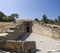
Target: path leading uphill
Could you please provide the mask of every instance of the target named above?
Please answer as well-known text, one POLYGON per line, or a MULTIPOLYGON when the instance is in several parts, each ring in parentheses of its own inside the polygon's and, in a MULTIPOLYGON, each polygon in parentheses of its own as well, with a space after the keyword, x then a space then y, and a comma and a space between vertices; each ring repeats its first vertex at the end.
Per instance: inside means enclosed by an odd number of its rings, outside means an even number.
POLYGON ((36 41, 36 51, 37 49, 36 53, 60 53, 60 42, 53 39, 49 37, 38 34, 32 33, 31 34, 27 33, 23 35, 20 39, 20 40, 25 41, 36 41))

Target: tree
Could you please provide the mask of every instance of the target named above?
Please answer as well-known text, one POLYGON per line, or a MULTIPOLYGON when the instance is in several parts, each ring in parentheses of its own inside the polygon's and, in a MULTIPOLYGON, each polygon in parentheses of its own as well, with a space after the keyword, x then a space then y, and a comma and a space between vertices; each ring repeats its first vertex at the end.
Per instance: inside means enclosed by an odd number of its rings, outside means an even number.
POLYGON ((0 21, 2 21, 2 17, 7 16, 5 15, 4 14, 4 13, 0 11, 0 21))
POLYGON ((54 24, 58 24, 58 20, 56 18, 54 21, 54 24))
POLYGON ((14 21, 15 22, 18 17, 19 19, 19 15, 16 13, 12 14, 9 16, 5 15, 4 13, 0 11, 0 21, 11 22, 9 21, 14 21))
POLYGON ((42 16, 42 20, 41 21, 45 23, 48 23, 48 20, 46 15, 45 14, 42 16))
POLYGON ((11 18, 12 17, 15 19, 19 18, 19 15, 14 13, 15 14, 11 14, 11 18))
POLYGON ((2 17, 2 21, 5 22, 7 21, 7 16, 3 16, 5 17, 2 17))
POLYGON ((54 24, 55 21, 51 19, 48 19, 48 23, 50 24, 54 24))
POLYGON ((60 26, 60 16, 58 16, 58 23, 60 26))
POLYGON ((15 23, 16 21, 16 19, 19 18, 19 15, 14 13, 15 14, 11 14, 11 18, 12 18, 15 23))
POLYGON ((34 21, 39 21, 38 18, 35 18, 34 21))
POLYGON ((3 17, 2 18, 3 22, 10 22, 15 20, 10 16, 5 16, 3 17))
POLYGON ((9 22, 14 21, 14 18, 10 16, 7 17, 9 18, 7 18, 9 22))

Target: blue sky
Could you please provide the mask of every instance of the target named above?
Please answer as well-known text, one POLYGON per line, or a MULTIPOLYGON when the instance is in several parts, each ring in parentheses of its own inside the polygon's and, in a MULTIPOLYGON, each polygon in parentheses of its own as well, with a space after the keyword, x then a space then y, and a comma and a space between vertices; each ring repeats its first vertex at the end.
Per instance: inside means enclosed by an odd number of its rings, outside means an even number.
POLYGON ((18 13, 21 20, 22 19, 28 19, 26 18, 31 19, 33 19, 37 17, 37 18, 41 19, 44 14, 46 14, 49 20, 50 19, 54 19, 58 17, 59 15, 60 17, 60 0, 0 0, 0 11, 4 12, 6 15, 11 15, 13 13, 18 13))

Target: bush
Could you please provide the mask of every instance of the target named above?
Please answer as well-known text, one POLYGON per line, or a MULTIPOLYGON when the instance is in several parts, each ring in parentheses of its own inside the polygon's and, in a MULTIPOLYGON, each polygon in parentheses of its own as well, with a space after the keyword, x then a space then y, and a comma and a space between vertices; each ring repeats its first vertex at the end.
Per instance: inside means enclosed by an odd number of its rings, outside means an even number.
POLYGON ((3 22, 8 22, 15 21, 13 20, 15 19, 10 16, 6 17, 8 16, 5 16, 2 18, 3 22))

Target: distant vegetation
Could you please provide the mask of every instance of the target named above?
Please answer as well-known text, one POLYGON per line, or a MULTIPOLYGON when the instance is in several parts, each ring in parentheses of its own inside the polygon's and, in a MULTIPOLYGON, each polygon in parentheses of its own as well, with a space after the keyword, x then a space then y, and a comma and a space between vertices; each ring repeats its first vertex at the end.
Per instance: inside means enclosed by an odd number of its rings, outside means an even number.
POLYGON ((49 24, 53 24, 60 25, 60 16, 56 17, 58 18, 54 20, 50 19, 49 20, 45 14, 41 17, 43 18, 40 20, 37 18, 34 19, 34 21, 47 23, 49 24))
MULTIPOLYGON (((0 11, 0 22, 13 22, 11 21, 15 22, 18 17, 19 19, 19 15, 16 13, 14 13, 8 16, 4 14, 4 13, 0 11)), ((40 20, 37 18, 34 19, 34 21, 47 23, 50 24, 55 24, 60 25, 60 16, 56 17, 58 18, 54 20, 50 19, 49 20, 45 14, 41 17, 43 18, 40 20)))
POLYGON ((9 22, 14 21, 15 22, 18 17, 19 19, 19 15, 16 13, 12 14, 8 16, 4 14, 4 13, 0 11, 0 22, 9 22))

